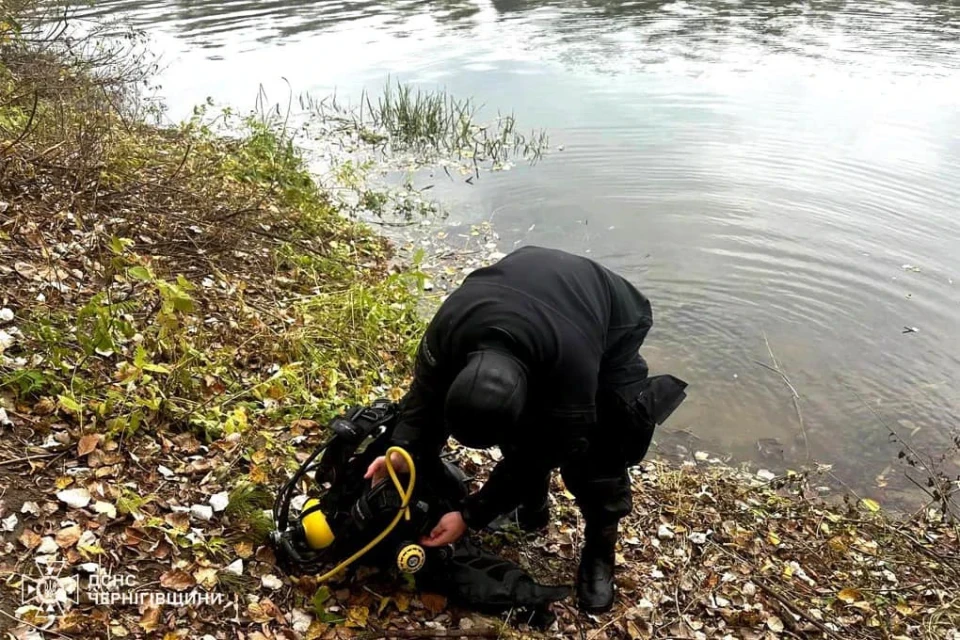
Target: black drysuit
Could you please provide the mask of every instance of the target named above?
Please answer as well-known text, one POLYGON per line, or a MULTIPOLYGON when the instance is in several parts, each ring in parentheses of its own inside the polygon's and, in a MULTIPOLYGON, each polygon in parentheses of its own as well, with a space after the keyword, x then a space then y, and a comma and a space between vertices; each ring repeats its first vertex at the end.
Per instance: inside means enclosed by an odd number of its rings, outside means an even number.
POLYGON ((534 505, 545 496, 550 470, 560 467, 567 488, 574 494, 586 519, 598 522, 617 520, 631 510, 631 495, 626 466, 639 460, 624 460, 622 434, 614 420, 603 420, 603 392, 647 378, 648 368, 638 351, 653 322, 650 302, 629 282, 594 261, 557 250, 529 246, 518 249, 495 264, 472 272, 439 308, 422 339, 417 357, 413 384, 401 404, 401 417, 392 439, 422 460, 437 457, 449 433, 444 422, 444 401, 450 385, 472 352, 490 348, 509 352, 527 368, 527 401, 519 425, 505 433, 498 443, 504 456, 482 488, 466 500, 461 511, 469 527, 477 529, 520 504, 534 505))

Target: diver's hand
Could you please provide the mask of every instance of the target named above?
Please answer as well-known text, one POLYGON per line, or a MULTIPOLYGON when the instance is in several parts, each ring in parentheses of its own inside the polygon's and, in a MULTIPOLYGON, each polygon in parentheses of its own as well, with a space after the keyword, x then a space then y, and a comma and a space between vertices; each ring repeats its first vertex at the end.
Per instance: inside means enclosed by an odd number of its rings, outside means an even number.
MULTIPOLYGON (((388 475, 385 456, 380 456, 373 461, 369 466, 364 476, 365 479, 372 479, 375 485, 387 477, 388 475)), ((397 473, 409 473, 409 468, 405 460, 398 453, 393 453, 391 457, 392 466, 397 473)))
POLYGON ((452 544, 461 538, 466 532, 468 527, 460 511, 448 513, 441 517, 439 521, 429 535, 421 538, 420 543, 427 547, 438 547, 452 544))

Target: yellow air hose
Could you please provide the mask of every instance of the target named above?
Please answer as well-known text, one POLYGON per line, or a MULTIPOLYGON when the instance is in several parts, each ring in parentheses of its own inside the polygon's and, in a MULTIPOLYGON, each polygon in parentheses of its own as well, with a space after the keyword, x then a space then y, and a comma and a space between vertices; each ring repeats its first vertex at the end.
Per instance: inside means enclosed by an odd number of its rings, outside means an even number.
POLYGON ((391 523, 379 534, 372 540, 352 555, 318 578, 318 582, 325 582, 350 565, 369 551, 390 534, 402 518, 410 519, 409 503, 415 487, 416 474, 415 465, 411 456, 406 450, 400 447, 391 447, 386 451, 385 462, 388 474, 401 498, 401 504, 391 523), (409 467, 409 480, 406 488, 403 487, 393 466, 392 455, 395 453, 400 456, 409 467))

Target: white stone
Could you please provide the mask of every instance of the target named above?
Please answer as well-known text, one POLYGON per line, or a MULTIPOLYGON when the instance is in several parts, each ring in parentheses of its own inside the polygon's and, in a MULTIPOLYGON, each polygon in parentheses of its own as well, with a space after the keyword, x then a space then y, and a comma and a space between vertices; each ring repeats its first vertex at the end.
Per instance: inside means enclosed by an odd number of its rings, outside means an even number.
POLYGON ((191 515, 199 520, 208 521, 213 517, 213 508, 207 505, 196 504, 191 506, 190 511, 191 515))
POLYGON ((658 530, 658 538, 662 540, 671 540, 675 538, 675 534, 669 526, 665 524, 661 524, 658 530))
POLYGON ((10 334, 3 330, 0 330, 0 353, 2 353, 8 348, 14 344, 15 338, 10 334))
POLYGON ((276 576, 272 574, 267 574, 261 577, 261 582, 264 587, 273 590, 277 590, 283 588, 283 582, 276 576))
POLYGON ((312 616, 301 609, 295 608, 291 611, 290 620, 293 630, 300 634, 304 634, 308 631, 313 620, 312 616))
POLYGON ((167 478, 173 478, 176 474, 172 470, 165 466, 159 465, 157 469, 160 474, 167 478))
POLYGON ((238 576, 242 575, 243 571, 243 564, 242 559, 237 559, 226 567, 225 567, 224 571, 232 574, 238 576))
POLYGON ((0 322, 8 322, 13 320, 14 314, 11 309, 7 308, 2 308, 0 311, 0 322))
POLYGON ((77 488, 59 491, 56 495, 58 499, 73 508, 84 508, 90 504, 92 498, 89 492, 83 488, 77 488))
POLYGON ((296 511, 302 511, 306 502, 310 498, 306 495, 298 495, 291 500, 291 508, 296 511))
POLYGON ((14 513, 3 519, 0 523, 0 527, 3 531, 8 532, 12 532, 16 527, 19 521, 17 515, 14 513))
POLYGON ((762 480, 767 481, 773 480, 776 476, 775 474, 765 469, 760 469, 755 475, 762 480))
POLYGON ((37 550, 37 554, 44 555, 48 555, 58 553, 59 547, 53 537, 48 536, 41 539, 41 543, 37 550))
POLYGON ((81 535, 77 543, 78 548, 83 549, 87 549, 96 546, 98 541, 94 533, 89 530, 85 530, 81 535))
POLYGON ((104 514, 112 519, 117 517, 117 511, 115 506, 109 502, 99 501, 95 501, 92 508, 97 514, 104 514))
POLYGON ((229 497, 228 492, 221 492, 212 495, 208 501, 214 512, 221 512, 225 510, 229 503, 229 497))

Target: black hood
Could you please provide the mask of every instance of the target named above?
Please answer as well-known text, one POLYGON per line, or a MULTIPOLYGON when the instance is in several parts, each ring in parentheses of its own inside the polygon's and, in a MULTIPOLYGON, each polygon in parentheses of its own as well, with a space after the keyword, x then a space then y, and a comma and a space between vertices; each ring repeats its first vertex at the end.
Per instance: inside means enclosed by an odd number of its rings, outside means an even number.
POLYGON ((485 350, 470 354, 467 363, 459 373, 448 390, 445 405, 445 420, 452 436, 467 447, 485 448, 503 443, 505 436, 518 424, 525 405, 527 393, 527 378, 524 366, 514 357, 501 351, 485 350))

